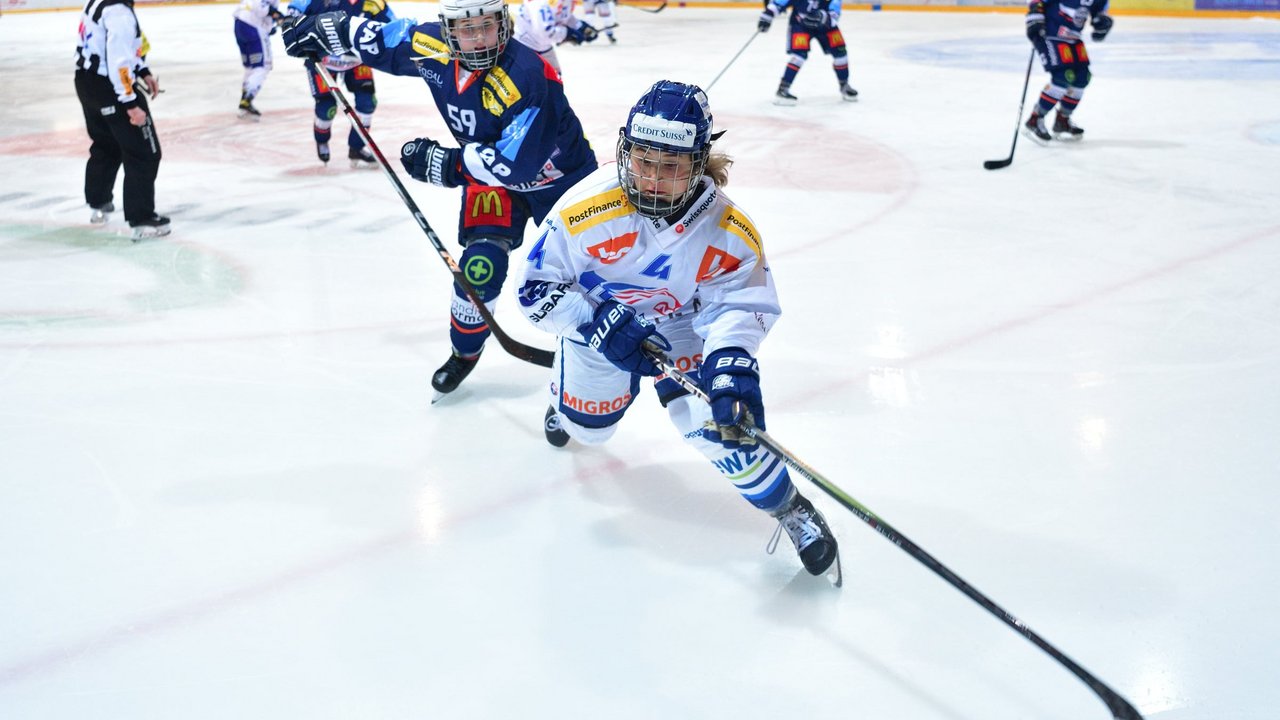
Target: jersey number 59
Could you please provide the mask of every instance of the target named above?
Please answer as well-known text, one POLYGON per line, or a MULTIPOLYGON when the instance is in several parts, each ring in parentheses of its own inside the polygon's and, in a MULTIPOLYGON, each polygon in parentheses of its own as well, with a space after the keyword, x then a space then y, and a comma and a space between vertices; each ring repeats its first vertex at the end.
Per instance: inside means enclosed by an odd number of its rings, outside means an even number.
POLYGON ((469 137, 474 137, 476 128, 476 115, 474 110, 466 109, 460 109, 450 103, 447 107, 450 127, 457 133, 464 133, 469 137))

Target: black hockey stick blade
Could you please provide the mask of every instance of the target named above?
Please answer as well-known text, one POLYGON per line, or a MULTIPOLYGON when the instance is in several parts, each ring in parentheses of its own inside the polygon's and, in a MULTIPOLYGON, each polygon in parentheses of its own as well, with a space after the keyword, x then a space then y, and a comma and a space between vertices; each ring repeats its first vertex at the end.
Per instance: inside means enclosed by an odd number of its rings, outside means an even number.
POLYGON ((1000 160, 990 160, 984 161, 983 166, 986 170, 994 170, 1001 169, 1012 164, 1012 157, 1011 157, 1000 160))
POLYGON ((507 353, 521 360, 547 368, 552 367, 554 360, 553 352, 524 344, 509 336, 498 324, 473 285, 468 280, 405 188, 366 128, 361 123, 349 101, 337 86, 328 70, 319 61, 315 66, 357 132, 375 157, 384 174, 392 184, 397 193, 452 274, 455 282, 474 305, 493 336, 507 353))
MULTIPOLYGON (((786 464, 888 540, 1045 652, 1079 679, 1105 704, 1115 720, 1144 720, 1137 710, 1118 693, 1035 632, 1028 626, 971 585, 843 490, 778 443, 768 433, 743 420, 738 427, 786 464)), ((653 344, 645 344, 645 353, 666 375, 695 397, 709 403, 709 397, 696 382, 682 371, 653 344)))

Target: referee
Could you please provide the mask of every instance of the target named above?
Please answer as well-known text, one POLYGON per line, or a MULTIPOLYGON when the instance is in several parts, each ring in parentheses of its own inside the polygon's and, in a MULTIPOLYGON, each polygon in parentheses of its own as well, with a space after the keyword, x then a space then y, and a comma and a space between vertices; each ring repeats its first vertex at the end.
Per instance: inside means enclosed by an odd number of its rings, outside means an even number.
POLYGON ((160 143, 140 83, 144 83, 152 99, 160 92, 159 83, 146 64, 147 42, 139 27, 132 0, 90 0, 85 8, 80 27, 75 85, 92 144, 85 174, 85 198, 92 210, 90 223, 103 224, 114 209, 113 190, 120 165, 124 167, 123 202, 125 219, 133 230, 133 241, 170 234, 169 219, 155 213, 155 182, 161 158, 160 143))

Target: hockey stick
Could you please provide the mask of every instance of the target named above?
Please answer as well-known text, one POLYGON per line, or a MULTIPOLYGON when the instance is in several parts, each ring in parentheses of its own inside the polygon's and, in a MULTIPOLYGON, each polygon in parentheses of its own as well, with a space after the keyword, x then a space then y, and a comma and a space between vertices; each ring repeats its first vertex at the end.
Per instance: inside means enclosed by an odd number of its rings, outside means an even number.
POLYGON ((704 89, 704 91, 709 91, 716 83, 734 63, 754 40, 758 35, 762 34, 758 30, 753 33, 749 39, 740 49, 726 65, 704 89))
MULTIPOLYGON (((927 567, 1056 660, 1083 682, 1104 702, 1115 720, 1142 720, 1142 716, 1128 701, 1032 630, 1028 626, 980 592, 843 490, 804 463, 765 432, 745 420, 738 425, 742 431, 753 438, 792 468, 887 539, 927 567)), ((694 396, 709 403, 710 399, 701 387, 652 345, 645 345, 646 353, 666 374, 694 396)))
POLYGON ((474 287, 456 263, 409 194, 367 130, 360 121, 348 100, 338 87, 329 71, 322 63, 316 62, 315 66, 329 88, 330 93, 336 98, 353 126, 374 155, 384 173, 450 271, 455 281, 473 304, 503 349, 516 358, 547 368, 552 367, 554 356, 553 352, 523 344, 508 335, 502 330, 474 287))
POLYGON ((669 3, 665 0, 655 8, 651 9, 628 3, 624 4, 619 1, 617 4, 644 12, 655 14, 660 12, 666 8, 669 3))
POLYGON ((1024 86, 1022 90, 1016 123, 1009 157, 1001 160, 988 160, 983 162, 983 167, 988 170, 994 170, 1006 167, 1012 163, 1019 133, 1022 122, 1022 114, 1025 104, 1025 99, 1032 67, 1036 54, 1034 46, 1029 57, 1024 86))

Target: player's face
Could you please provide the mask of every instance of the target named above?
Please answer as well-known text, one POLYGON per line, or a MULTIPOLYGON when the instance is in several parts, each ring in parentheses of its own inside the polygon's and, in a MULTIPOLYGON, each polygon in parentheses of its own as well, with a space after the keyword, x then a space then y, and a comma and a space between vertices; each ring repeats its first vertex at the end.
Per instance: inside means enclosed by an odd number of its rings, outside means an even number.
POLYGON ((631 171, 635 179, 635 188, 641 193, 665 202, 672 201, 682 195, 688 187, 694 163, 692 155, 675 153, 654 148, 636 146, 630 154, 631 171))
POLYGON ((478 17, 468 18, 454 21, 451 27, 452 34, 457 41, 459 49, 465 52, 472 52, 485 50, 496 47, 499 42, 499 31, 501 19, 498 15, 483 15, 478 17))

